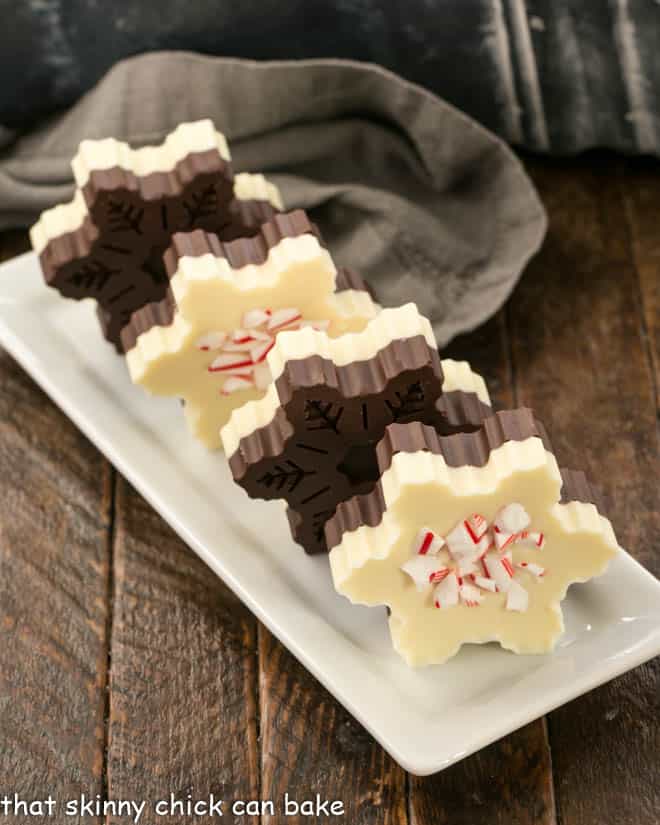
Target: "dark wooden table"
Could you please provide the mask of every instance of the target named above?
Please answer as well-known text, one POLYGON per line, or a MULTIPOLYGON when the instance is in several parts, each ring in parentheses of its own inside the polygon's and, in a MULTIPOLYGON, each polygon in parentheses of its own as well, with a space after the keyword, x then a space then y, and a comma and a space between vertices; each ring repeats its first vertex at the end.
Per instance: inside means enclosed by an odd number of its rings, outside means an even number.
MULTIPOLYGON (((7 355, 1 355, 0 370, 0 794, 17 792, 27 799, 102 794, 115 798, 155 800, 169 796, 279 799, 287 790, 300 798, 314 796, 344 800, 348 825, 491 825, 656 825, 660 820, 659 662, 654 661, 576 700, 432 778, 419 779, 406 774, 207 569, 7 355)), ((660 567, 658 412, 660 309, 660 163, 593 156, 573 161, 525 160, 550 214, 549 237, 504 310, 481 329, 454 342, 447 355, 468 359, 485 375, 497 405, 530 404, 548 425, 561 463, 586 468, 604 487, 621 544, 657 575, 660 567)), ((3 235, 0 247, 5 258, 28 247, 24 232, 3 235)), ((206 817, 145 818, 143 823, 206 822, 206 817)), ((78 822, 60 815, 50 820, 13 818, 13 822, 78 822)), ((283 819, 266 815, 235 821, 273 823, 283 819)))

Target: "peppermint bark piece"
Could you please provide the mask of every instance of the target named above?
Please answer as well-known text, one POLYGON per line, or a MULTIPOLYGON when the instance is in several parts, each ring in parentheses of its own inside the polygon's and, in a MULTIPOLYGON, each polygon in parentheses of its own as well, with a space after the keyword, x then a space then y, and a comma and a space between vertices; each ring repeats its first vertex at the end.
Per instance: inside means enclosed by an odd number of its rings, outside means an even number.
POLYGON ((289 506, 288 515, 294 538, 309 554, 327 552, 323 527, 340 502, 371 489, 378 479, 376 446, 390 423, 421 420, 446 433, 474 429, 492 412, 485 384, 465 363, 440 360, 429 321, 421 316, 413 303, 398 308, 383 310, 362 332, 333 339, 315 329, 280 334, 267 359, 273 380, 264 398, 236 410, 221 434, 234 478, 253 498, 284 499, 289 506))
POLYGON ((476 432, 445 437, 418 423, 390 426, 378 447, 379 481, 370 493, 341 504, 326 527, 333 581, 337 591, 357 604, 389 606, 389 626, 394 647, 410 666, 439 664, 456 654, 462 644, 496 642, 517 653, 543 653, 551 651, 564 629, 560 604, 570 584, 601 575, 619 548, 611 524, 602 514, 599 498, 582 473, 559 469, 544 430, 528 409, 497 412, 476 432))
POLYGON ((135 314, 121 336, 132 380, 153 394, 179 397, 185 401, 184 413, 191 432, 212 450, 221 446, 220 429, 226 424, 233 410, 264 395, 271 379, 267 356, 280 332, 311 327, 322 328, 332 337, 363 328, 380 310, 365 290, 346 290, 336 293, 337 270, 301 210, 274 216, 254 237, 223 243, 217 237, 201 231, 175 235, 165 258, 170 288, 163 302, 149 305, 135 314))
POLYGON ((120 333, 136 309, 165 297, 168 281, 162 258, 174 232, 200 228, 217 234, 224 240, 255 234, 260 225, 283 207, 277 189, 261 175, 233 175, 227 143, 209 120, 181 124, 159 145, 135 149, 112 138, 82 142, 72 164, 77 188, 72 201, 45 211, 31 231, 32 244, 39 257, 46 282, 66 297, 75 299, 94 298, 103 334, 121 352, 120 333))

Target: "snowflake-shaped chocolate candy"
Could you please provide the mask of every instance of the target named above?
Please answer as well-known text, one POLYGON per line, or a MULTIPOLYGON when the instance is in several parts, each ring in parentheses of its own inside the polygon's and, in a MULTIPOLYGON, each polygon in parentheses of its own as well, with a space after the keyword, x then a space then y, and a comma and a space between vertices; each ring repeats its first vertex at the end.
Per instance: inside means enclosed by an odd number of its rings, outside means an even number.
POLYGON ((355 603, 390 607, 390 631, 395 649, 413 666, 442 663, 457 652, 462 644, 495 641, 516 653, 543 653, 552 649, 564 627, 560 605, 570 584, 601 574, 618 548, 610 523, 602 514, 598 496, 580 472, 559 470, 545 432, 528 409, 500 412, 485 420, 480 431, 443 437, 419 423, 390 426, 378 448, 380 479, 371 493, 341 504, 325 528, 335 589, 355 603))
POLYGON ((162 258, 174 232, 200 228, 217 234, 224 240, 251 235, 282 206, 277 189, 260 175, 233 175, 227 143, 209 120, 179 125, 160 145, 132 150, 127 144, 113 139, 83 141, 72 163, 77 188, 72 201, 45 211, 31 231, 32 244, 39 257, 46 282, 66 296, 77 300, 91 298, 97 301, 97 312, 105 337, 120 349, 120 333, 134 311, 149 302, 163 299, 168 284, 162 258))
MULTIPOLYGON (((185 416, 193 434, 210 448, 220 448, 220 431, 234 409, 263 395, 271 380, 266 358, 279 332, 309 326, 326 330, 331 337, 363 328, 379 309, 365 289, 348 288, 335 293, 338 272, 302 210, 275 215, 253 238, 221 243, 216 237, 200 231, 175 236, 164 260, 170 276, 170 290, 165 300, 137 311, 121 336, 132 380, 154 394, 183 398, 185 416)), ((354 274, 345 283, 357 286, 354 274)))
POLYGON ((322 528, 340 502, 372 488, 378 477, 375 449, 387 426, 394 421, 422 420, 445 432, 478 428, 484 416, 492 414, 484 382, 463 363, 440 361, 429 321, 421 316, 413 303, 402 307, 384 310, 362 332, 333 339, 315 329, 280 334, 267 359, 274 380, 263 399, 236 410, 221 434, 234 478, 254 498, 286 500, 293 537, 309 554, 327 551, 322 528))

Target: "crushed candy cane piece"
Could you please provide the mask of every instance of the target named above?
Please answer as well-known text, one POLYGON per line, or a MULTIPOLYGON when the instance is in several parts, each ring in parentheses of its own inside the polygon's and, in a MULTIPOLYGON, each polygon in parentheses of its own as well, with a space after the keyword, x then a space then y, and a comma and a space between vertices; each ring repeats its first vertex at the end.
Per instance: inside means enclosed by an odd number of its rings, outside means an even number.
POLYGON ((422 590, 431 583, 433 575, 439 571, 443 566, 436 557, 431 557, 417 554, 409 560, 400 568, 412 578, 418 590, 422 590))
POLYGON ((473 575, 472 579, 477 586, 482 589, 493 593, 497 591, 497 587, 496 583, 493 579, 478 575, 473 575))
POLYGON ((468 521, 466 520, 457 525, 454 529, 447 534, 446 541, 449 550, 456 559, 460 557, 475 560, 487 550, 491 542, 490 537, 486 531, 479 537, 474 534, 468 526, 468 521))
POLYGON ((494 580, 500 592, 505 592, 509 589, 512 576, 510 565, 507 568, 504 563, 505 559, 497 554, 491 553, 484 557, 483 562, 484 567, 487 571, 488 577, 494 580))
POLYGON ((222 388, 222 393, 228 394, 255 386, 261 390, 266 390, 270 383, 271 375, 266 363, 267 355, 274 346, 276 337, 279 331, 293 331, 309 326, 325 330, 331 325, 329 321, 303 321, 300 310, 294 307, 275 310, 256 308, 245 312, 242 319, 242 326, 228 334, 223 332, 211 332, 203 336, 197 341, 196 346, 203 351, 218 351, 218 354, 207 368, 210 373, 222 373, 231 378, 251 379, 240 382, 232 381, 227 389, 227 381, 222 388))
POLYGON ((439 583, 451 574, 453 576, 453 571, 446 567, 444 567, 434 571, 429 577, 430 583, 435 584, 439 583))
POLYGON ((514 611, 523 612, 527 610, 529 599, 528 591, 516 580, 512 580, 507 592, 506 609, 514 611))
POLYGON ((232 339, 227 341, 222 347, 222 351, 225 353, 241 353, 245 354, 249 346, 249 342, 255 340, 250 338, 249 341, 237 342, 232 339))
POLYGON ((513 543, 517 542, 519 534, 515 533, 507 533, 498 531, 494 531, 495 544, 498 550, 501 552, 508 548, 513 543))
POLYGON ((457 560, 457 571, 459 575, 466 576, 474 574, 477 569, 477 559, 466 557, 462 557, 457 560))
POLYGON ((445 540, 427 528, 422 528, 419 532, 416 541, 417 553, 421 555, 437 555, 445 544, 445 540))
POLYGON ((227 379, 222 386, 221 392, 225 395, 229 395, 235 392, 248 389, 254 386, 254 382, 249 378, 233 376, 227 379))
POLYGON ((223 371, 227 377, 234 376, 247 377, 252 375, 254 371, 253 365, 249 364, 245 364, 236 366, 227 371, 223 371))
POLYGON ((500 510, 495 517, 493 524, 496 531, 513 534, 518 533, 528 527, 531 522, 529 515, 523 506, 516 502, 507 505, 500 510))
POLYGON ((544 534, 540 532, 532 532, 524 530, 519 535, 518 541, 522 544, 528 546, 533 546, 538 549, 542 549, 545 543, 544 534))
POLYGON ((475 545, 482 538, 489 528, 488 522, 482 515, 475 513, 467 518, 464 523, 475 545))
POLYGON ((233 331, 231 338, 232 344, 244 344, 252 342, 254 339, 250 331, 240 328, 233 331))
POLYGON ((433 600, 436 608, 445 608, 458 605, 459 595, 459 585, 456 576, 452 574, 448 576, 435 587, 433 594, 433 600))
POLYGON ((254 341, 270 341, 273 339, 273 335, 269 332, 255 328, 250 330, 251 336, 254 341))
POLYGON ((459 589, 459 595, 462 603, 469 607, 477 607, 484 597, 477 587, 469 584, 462 584, 459 589))
POLYGON ((216 372, 229 371, 233 369, 248 366, 252 366, 252 360, 240 354, 224 353, 216 357, 207 368, 209 372, 216 372))
POLYGON ((246 311, 241 322, 246 329, 251 329, 267 323, 271 314, 267 310, 257 309, 259 308, 246 311))
POLYGON ((514 502, 499 510, 492 526, 482 515, 475 512, 460 522, 443 537, 426 526, 419 530, 413 542, 413 557, 400 567, 411 577, 420 591, 431 585, 435 585, 433 596, 435 606, 445 608, 459 603, 472 607, 478 606, 488 593, 507 593, 506 609, 523 612, 528 608, 529 595, 520 582, 514 579, 518 571, 524 571, 539 579, 546 573, 542 566, 526 561, 514 562, 513 547, 519 543, 542 548, 544 541, 543 533, 526 530, 530 523, 529 515, 522 505, 514 502))
POLYGON ((293 323, 301 320, 302 316, 298 309, 294 308, 286 308, 274 311, 267 322, 267 329, 272 332, 273 331, 278 330, 293 323))
POLYGON ((267 341, 260 341, 251 347, 249 351, 253 364, 259 364, 265 361, 268 352, 272 349, 275 344, 275 338, 267 341))
POLYGON ((210 351, 220 349, 224 343, 227 337, 226 333, 219 331, 217 332, 210 332, 200 337, 195 344, 196 348, 203 351, 210 351))
POLYGON ((463 520, 446 535, 446 540, 450 553, 462 555, 473 551, 476 543, 470 535, 463 520))
POLYGON ((502 566, 510 577, 513 577, 515 572, 510 558, 504 555, 500 560, 502 566))
POLYGON ((517 563, 515 566, 537 577, 542 577, 545 573, 545 568, 539 565, 529 562, 523 561, 517 563))

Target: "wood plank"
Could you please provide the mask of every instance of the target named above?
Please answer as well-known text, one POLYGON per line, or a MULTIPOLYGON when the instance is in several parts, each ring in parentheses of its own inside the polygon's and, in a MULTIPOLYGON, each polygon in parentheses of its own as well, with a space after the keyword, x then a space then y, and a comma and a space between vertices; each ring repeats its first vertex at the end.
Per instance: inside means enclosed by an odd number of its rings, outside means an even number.
POLYGON ((631 241, 633 257, 639 281, 641 310, 643 321, 642 335, 652 365, 655 386, 656 408, 660 411, 660 237, 657 222, 660 206, 660 162, 647 158, 639 158, 627 161, 621 183, 631 241))
POLYGON ((479 822, 488 825, 552 825, 556 822, 549 745, 544 721, 539 719, 437 775, 423 779, 411 777, 411 825, 474 825, 479 822))
MULTIPOLYGON (((327 817, 291 816, 285 820, 292 825, 309 822, 346 822, 352 825, 403 825, 407 822, 405 784, 405 774, 373 739, 264 627, 259 628, 262 761, 262 797, 281 802, 286 792, 299 800, 314 799, 317 793, 324 799, 344 802, 344 817, 327 817)), ((261 818, 264 825, 278 825, 284 818, 278 814, 261 818)))
POLYGON ((442 358, 452 358, 458 360, 468 360, 475 371, 483 376, 487 384, 493 406, 497 409, 513 407, 516 397, 510 358, 510 345, 505 306, 495 316, 472 332, 457 337, 441 353, 442 358))
MULTIPOLYGON (((426 778, 411 777, 410 792, 410 825, 472 825, 476 822, 527 825, 554 825, 555 817, 551 760, 545 720, 537 720, 439 774, 426 778)), ((501 310, 495 318, 468 335, 457 337, 442 356, 469 360, 474 368, 486 378, 494 405, 498 408, 509 408, 516 404, 516 394, 509 354, 510 344, 505 310, 501 310)))
MULTIPOLYGON (((178 800, 208 800, 210 795, 226 800, 223 822, 257 823, 257 817, 231 817, 227 806, 237 799, 249 800, 259 797, 256 703, 256 628, 254 618, 217 577, 181 542, 150 506, 120 477, 116 497, 116 539, 114 553, 114 581, 108 769, 108 789, 113 799, 146 799, 150 808, 173 793, 178 800)), ((158 823, 204 823, 212 820, 202 815, 185 818, 175 812, 158 818, 158 823)), ((125 819, 108 820, 124 824, 125 819)))
MULTIPOLYGON (((60 801, 103 792, 104 717, 106 698, 109 550, 112 478, 110 466, 84 437, 8 356, 0 354, 0 658, 0 774, 3 793, 18 794, 24 799, 45 799, 49 793, 60 801)), ((2 259, 27 250, 26 233, 9 233, 0 240, 2 259)), ((101 821, 72 816, 66 822, 101 821)), ((52 822, 65 822, 61 808, 52 822)), ((7 821, 29 821, 20 815, 7 821)))
MULTIPOLYGON (((646 565, 658 571, 658 543, 660 512, 657 505, 658 477, 656 414, 650 368, 646 357, 636 278, 623 204, 616 175, 617 162, 608 157, 570 162, 530 161, 529 165, 550 215, 550 233, 542 254, 533 262, 511 302, 513 360, 521 400, 534 407, 547 426, 561 462, 583 468, 605 489, 610 515, 622 545, 646 565)), ((658 734, 657 698, 660 694, 660 668, 657 660, 551 713, 549 723, 559 820, 574 825, 654 825, 660 805, 660 791, 657 772, 658 734)))

